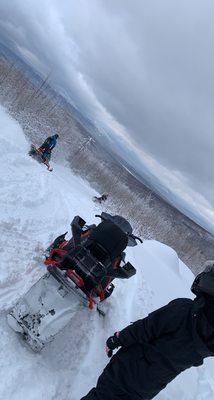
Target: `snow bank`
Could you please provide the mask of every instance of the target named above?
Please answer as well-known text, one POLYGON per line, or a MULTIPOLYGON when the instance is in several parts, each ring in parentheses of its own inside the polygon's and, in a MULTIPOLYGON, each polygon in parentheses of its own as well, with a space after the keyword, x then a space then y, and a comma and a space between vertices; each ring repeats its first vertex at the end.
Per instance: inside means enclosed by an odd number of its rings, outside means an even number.
MULTIPOLYGON (((91 200, 95 193, 84 181, 73 175, 69 169, 55 164, 53 173, 49 173, 44 167, 27 156, 29 146, 19 125, 0 108, 0 230, 0 378, 0 399, 9 400, 69 400, 79 400, 95 383, 98 376, 108 361, 104 353, 105 339, 116 330, 145 315, 152 310, 165 304, 172 299, 178 297, 191 297, 190 288, 193 276, 183 263, 179 262, 177 255, 173 250, 159 243, 151 241, 128 250, 127 258, 137 267, 137 275, 129 280, 117 282, 114 294, 106 303, 107 314, 104 320, 97 313, 84 310, 74 316, 71 322, 62 333, 39 354, 32 353, 7 325, 5 316, 7 311, 14 303, 45 271, 42 265, 42 252, 48 243, 57 235, 69 229, 69 225, 74 215, 79 214, 89 223, 95 222, 94 214, 98 212, 91 200)), ((208 360, 205 366, 187 371, 170 384, 156 399, 163 400, 210 400, 214 393, 214 381, 210 375, 214 365, 212 360, 208 360)))

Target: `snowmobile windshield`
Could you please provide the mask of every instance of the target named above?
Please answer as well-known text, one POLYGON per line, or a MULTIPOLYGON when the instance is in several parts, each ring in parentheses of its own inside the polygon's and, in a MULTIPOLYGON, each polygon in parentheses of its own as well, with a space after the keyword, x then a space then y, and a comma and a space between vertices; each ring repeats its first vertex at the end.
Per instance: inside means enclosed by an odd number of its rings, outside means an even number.
POLYGON ((128 243, 127 245, 132 247, 137 245, 136 239, 135 239, 134 235, 132 235, 133 230, 131 225, 125 218, 118 215, 115 215, 113 216, 107 213, 103 212, 102 211, 101 218, 104 220, 108 220, 112 222, 116 225, 127 235, 128 239, 128 243))
POLYGON ((87 242, 86 246, 90 245, 93 253, 93 242, 95 242, 102 246, 108 254, 111 260, 113 260, 117 257, 121 255, 121 254, 125 249, 128 243, 128 238, 126 234, 116 224, 111 221, 107 220, 103 220, 92 232, 87 242))

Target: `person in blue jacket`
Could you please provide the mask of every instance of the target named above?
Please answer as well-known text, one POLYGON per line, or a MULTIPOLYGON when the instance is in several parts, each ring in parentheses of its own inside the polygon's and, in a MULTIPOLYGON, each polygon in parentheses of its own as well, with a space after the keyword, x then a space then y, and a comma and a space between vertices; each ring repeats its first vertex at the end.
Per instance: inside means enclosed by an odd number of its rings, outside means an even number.
POLYGON ((57 140, 59 137, 58 133, 57 135, 56 133, 55 135, 48 137, 41 146, 40 146, 38 150, 42 153, 42 157, 45 162, 50 162, 51 152, 56 145, 57 144, 57 140))

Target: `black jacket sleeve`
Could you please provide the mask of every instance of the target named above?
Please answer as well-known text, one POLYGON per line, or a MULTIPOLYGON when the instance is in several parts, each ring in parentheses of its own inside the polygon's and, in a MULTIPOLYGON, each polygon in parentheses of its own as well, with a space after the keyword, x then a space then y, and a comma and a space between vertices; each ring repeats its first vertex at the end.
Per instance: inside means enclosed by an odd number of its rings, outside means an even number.
POLYGON ((143 319, 141 319, 128 326, 121 331, 119 337, 120 342, 122 347, 128 347, 135 344, 152 343, 152 341, 163 335, 176 331, 178 327, 182 322, 186 313, 192 306, 192 300, 188 299, 176 299, 171 302, 167 305, 153 312, 143 319))

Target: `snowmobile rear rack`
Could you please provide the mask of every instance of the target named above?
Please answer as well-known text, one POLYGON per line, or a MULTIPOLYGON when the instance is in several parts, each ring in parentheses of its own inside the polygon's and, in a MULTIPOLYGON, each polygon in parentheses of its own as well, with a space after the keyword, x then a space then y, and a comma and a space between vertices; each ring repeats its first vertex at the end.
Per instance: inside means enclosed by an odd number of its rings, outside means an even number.
POLYGON ((63 287, 67 289, 68 291, 73 293, 75 296, 79 297, 82 303, 86 306, 88 306, 88 300, 87 298, 81 290, 76 286, 72 280, 68 279, 64 271, 62 271, 59 269, 55 267, 48 266, 47 268, 49 273, 60 283, 61 283, 63 287))

